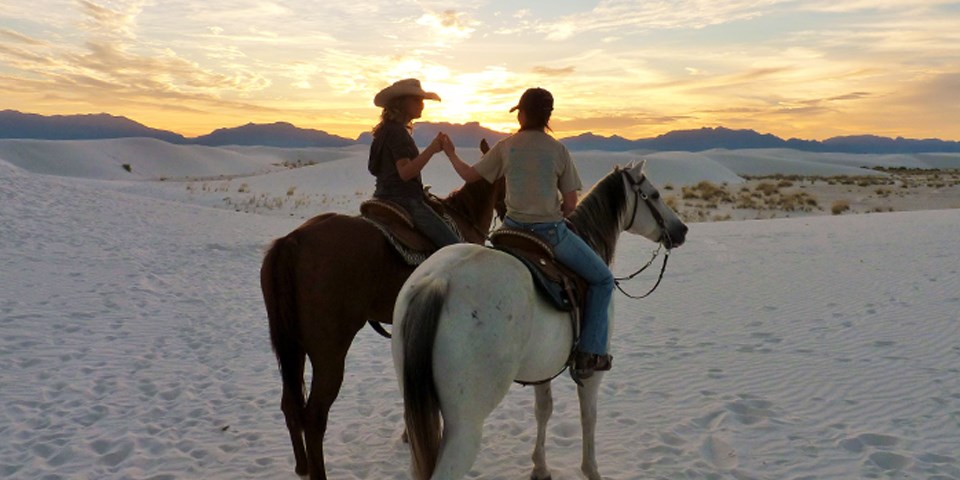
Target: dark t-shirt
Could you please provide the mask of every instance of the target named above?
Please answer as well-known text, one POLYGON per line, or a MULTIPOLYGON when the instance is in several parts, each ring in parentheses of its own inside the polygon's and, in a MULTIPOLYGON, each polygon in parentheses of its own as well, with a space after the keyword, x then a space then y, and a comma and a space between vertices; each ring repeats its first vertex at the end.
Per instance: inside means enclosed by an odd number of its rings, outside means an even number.
POLYGON ((423 187, 422 180, 419 174, 414 178, 407 181, 402 180, 397 170, 396 161, 402 158, 413 159, 419 155, 419 151, 412 137, 404 125, 394 122, 383 122, 376 133, 370 151, 368 169, 376 178, 375 197, 396 197, 423 198, 423 187))

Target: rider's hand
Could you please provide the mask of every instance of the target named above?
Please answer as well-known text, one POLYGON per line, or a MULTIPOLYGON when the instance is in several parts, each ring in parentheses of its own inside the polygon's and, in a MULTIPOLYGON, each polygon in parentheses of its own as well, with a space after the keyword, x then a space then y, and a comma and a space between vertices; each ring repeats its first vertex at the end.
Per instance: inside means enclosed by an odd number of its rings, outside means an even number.
POLYGON ((443 138, 442 145, 444 153, 449 157, 455 154, 455 147, 451 139, 447 134, 443 134, 443 138))
POLYGON ((440 131, 427 148, 427 151, 432 155, 444 150, 443 145, 443 139, 446 135, 441 132, 440 131))

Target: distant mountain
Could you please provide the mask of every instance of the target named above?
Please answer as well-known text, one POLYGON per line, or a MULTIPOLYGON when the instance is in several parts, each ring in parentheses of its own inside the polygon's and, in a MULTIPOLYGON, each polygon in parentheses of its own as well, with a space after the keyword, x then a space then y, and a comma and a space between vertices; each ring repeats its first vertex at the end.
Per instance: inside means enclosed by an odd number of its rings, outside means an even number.
POLYGON ((247 124, 239 127, 218 129, 209 134, 194 138, 187 138, 173 132, 150 128, 124 117, 102 114, 45 116, 4 109, 0 114, 0 138, 19 138, 63 140, 140 137, 153 138, 176 144, 195 144, 212 146, 235 145, 256 145, 294 148, 309 147, 343 146, 357 144, 355 140, 337 136, 318 130, 299 128, 285 122, 269 124, 247 124))
POLYGON ((827 151, 840 151, 852 153, 912 153, 935 152, 960 152, 960 142, 949 142, 938 139, 906 139, 900 136, 894 139, 870 135, 850 136, 834 137, 821 142, 827 151))
POLYGON ((784 140, 771 134, 762 134, 750 129, 736 130, 721 127, 711 128, 705 127, 700 129, 672 131, 654 138, 634 140, 627 140, 619 136, 605 137, 589 133, 561 139, 572 150, 589 149, 611 151, 645 150, 660 151, 701 151, 718 148, 728 149, 783 148, 815 152, 866 153, 882 154, 903 153, 960 152, 960 142, 935 139, 916 140, 899 137, 895 139, 870 135, 858 136, 835 137, 822 141, 794 139, 784 140))
POLYGON ((171 143, 179 144, 186 143, 185 137, 172 132, 150 128, 124 117, 113 116, 108 114, 64 115, 45 116, 18 112, 13 110, 2 110, 0 114, 0 138, 20 138, 62 140, 74 140, 112 138, 143 137, 155 138, 171 143))
POLYGON ((293 148, 316 147, 337 147, 357 144, 355 140, 333 135, 320 130, 299 128, 283 121, 270 124, 257 124, 249 123, 240 127, 218 129, 210 134, 190 139, 189 143, 212 146, 235 145, 255 145, 293 148))
MULTIPOLYGON (((232 145, 258 145, 282 147, 331 147, 372 143, 371 132, 364 132, 355 140, 330 134, 320 130, 300 128, 285 122, 266 124, 248 124, 238 127, 217 129, 209 134, 194 138, 187 138, 173 132, 150 128, 126 118, 106 114, 45 116, 6 110, 0 112, 0 138, 69 139, 88 139, 134 137, 149 137, 177 144, 196 144, 213 146, 232 145)), ((630 140, 617 135, 606 137, 590 133, 560 139, 572 150, 643 151, 700 151, 718 148, 727 149, 784 148, 815 152, 869 153, 881 154, 902 153, 960 152, 960 142, 935 139, 919 139, 891 138, 869 135, 835 137, 823 141, 794 139, 785 140, 771 134, 764 134, 748 129, 735 130, 722 127, 672 131, 653 138, 630 140)), ((483 127, 477 122, 461 124, 422 122, 415 125, 414 137, 418 145, 427 145, 440 130, 450 135, 458 146, 478 145, 482 138, 493 144, 509 135, 483 127)))
POLYGON ((722 127, 712 128, 705 127, 697 130, 682 130, 672 131, 654 138, 636 141, 644 148, 662 151, 682 150, 687 151, 701 151, 715 148, 732 149, 757 148, 784 148, 785 141, 771 134, 761 134, 752 130, 734 130, 722 127))
POLYGON ((638 147, 636 142, 616 135, 609 137, 603 137, 589 132, 576 136, 563 138, 561 141, 571 150, 595 150, 622 151, 635 150, 643 147, 638 147))

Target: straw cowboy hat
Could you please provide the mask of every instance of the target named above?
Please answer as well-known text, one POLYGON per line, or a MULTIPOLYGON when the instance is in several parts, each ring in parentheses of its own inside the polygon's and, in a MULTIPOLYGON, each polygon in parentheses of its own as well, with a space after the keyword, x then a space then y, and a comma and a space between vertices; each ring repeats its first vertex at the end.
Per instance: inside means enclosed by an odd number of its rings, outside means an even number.
POLYGON ((404 96, 415 96, 426 99, 441 101, 437 93, 424 91, 421 86, 420 80, 411 78, 397 81, 390 86, 382 90, 375 96, 374 101, 375 106, 380 107, 386 107, 393 99, 404 96))

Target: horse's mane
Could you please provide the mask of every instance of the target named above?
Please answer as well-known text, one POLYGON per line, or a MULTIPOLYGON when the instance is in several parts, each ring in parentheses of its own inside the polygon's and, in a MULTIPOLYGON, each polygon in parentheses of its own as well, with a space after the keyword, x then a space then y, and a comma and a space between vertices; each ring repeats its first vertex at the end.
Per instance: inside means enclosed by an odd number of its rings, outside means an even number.
MULTIPOLYGON (((491 184, 483 179, 466 183, 460 187, 450 192, 443 200, 447 207, 458 212, 465 217, 477 221, 482 220, 483 216, 482 214, 493 208, 493 204, 497 199, 491 198, 491 190, 497 188, 496 184, 491 184)), ((498 182, 503 182, 501 178, 498 182)))
POLYGON ((600 257, 609 265, 613 259, 617 240, 621 230, 620 221, 626 208, 626 198, 621 169, 617 168, 615 170, 596 183, 582 199, 573 213, 569 216, 570 220, 580 237, 597 252, 600 257))

